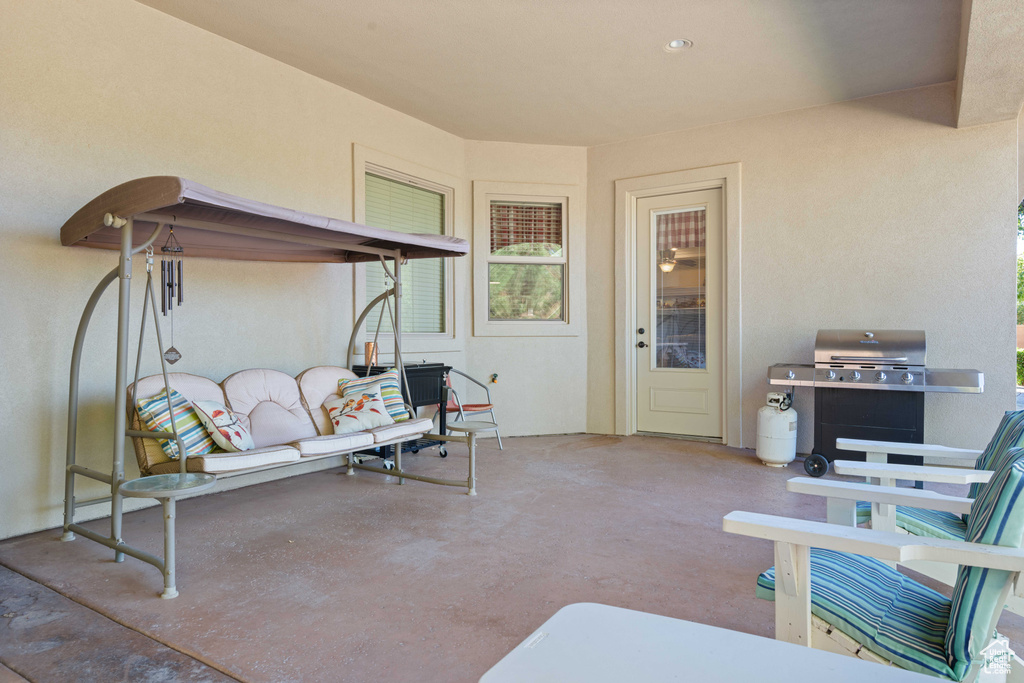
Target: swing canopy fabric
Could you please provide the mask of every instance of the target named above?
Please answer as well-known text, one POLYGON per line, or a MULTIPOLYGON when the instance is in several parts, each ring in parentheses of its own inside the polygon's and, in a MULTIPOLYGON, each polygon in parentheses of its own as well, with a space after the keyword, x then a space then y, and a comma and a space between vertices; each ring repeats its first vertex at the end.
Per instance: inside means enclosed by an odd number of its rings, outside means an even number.
POLYGON ((443 235, 407 234, 284 208, 224 193, 183 178, 172 176, 152 176, 129 181, 104 192, 77 211, 61 228, 61 241, 64 246, 80 246, 116 250, 121 247, 121 229, 104 225, 105 214, 134 220, 133 247, 145 243, 151 228, 162 223, 174 228, 174 234, 189 256, 253 261, 302 262, 358 262, 379 260, 373 250, 400 251, 403 258, 413 259, 463 256, 470 250, 467 240, 443 235))

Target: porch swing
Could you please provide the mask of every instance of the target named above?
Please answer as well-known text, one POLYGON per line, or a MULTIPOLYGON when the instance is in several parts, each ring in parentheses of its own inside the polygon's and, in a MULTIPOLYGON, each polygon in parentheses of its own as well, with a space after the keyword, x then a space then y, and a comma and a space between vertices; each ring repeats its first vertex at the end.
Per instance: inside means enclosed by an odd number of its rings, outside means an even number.
POLYGON ((219 384, 202 377, 167 371, 181 357, 173 345, 165 350, 153 283, 154 243, 168 230, 162 254, 170 257, 171 264, 162 263, 162 311, 182 302, 182 256, 252 261, 316 263, 356 263, 379 260, 393 285, 360 313, 348 344, 347 363, 351 368, 356 334, 372 307, 384 301, 392 327, 400 390, 406 383, 401 356, 401 265, 406 259, 458 257, 468 253, 467 241, 449 236, 406 234, 295 211, 223 193, 179 177, 159 176, 131 180, 98 196, 73 215, 61 229, 61 244, 119 251, 119 264, 102 278, 85 306, 75 339, 70 370, 63 537, 68 542, 78 534, 113 549, 117 563, 127 554, 159 568, 164 576, 163 598, 175 598, 175 499, 214 488, 220 476, 228 476, 334 456, 347 456, 348 473, 361 469, 437 484, 466 487, 471 496, 475 494, 475 465, 471 439, 431 434, 435 440, 467 442, 471 448, 467 480, 438 479, 407 472, 401 468, 401 443, 429 432, 429 420, 417 420, 410 409, 407 420, 376 429, 341 435, 331 433, 324 401, 337 393, 339 379, 356 378, 347 368, 318 365, 293 378, 277 371, 256 370, 237 372, 219 384), (245 383, 254 372, 260 381, 294 394, 292 404, 275 407, 288 423, 279 431, 289 435, 279 444, 233 453, 189 457, 171 402, 172 389, 190 387, 200 396, 219 395, 228 406, 233 384, 245 383), (110 474, 76 464, 79 380, 84 342, 89 322, 102 294, 115 279, 119 281, 112 465, 110 474), (157 498, 164 507, 164 559, 127 545, 122 538, 123 497, 157 498), (145 253, 147 277, 133 384, 127 385, 130 288, 133 256, 145 253), (170 428, 155 432, 140 423, 136 402, 145 386, 153 396, 161 389, 166 396, 170 428), (109 537, 74 523, 75 509, 110 502, 111 524, 109 537), (139 380, 148 311, 152 312, 156 341, 160 351, 161 374, 139 380), (355 461, 353 453, 367 446, 396 446, 395 469, 387 470, 355 461), (75 476, 82 476, 110 485, 110 496, 79 502, 75 496, 75 476), (125 436, 133 439, 143 477, 126 481, 124 469, 125 436), (156 463, 151 454, 162 452, 157 440, 172 441, 179 459, 156 463), (151 231, 135 231, 142 226, 152 226, 151 231))

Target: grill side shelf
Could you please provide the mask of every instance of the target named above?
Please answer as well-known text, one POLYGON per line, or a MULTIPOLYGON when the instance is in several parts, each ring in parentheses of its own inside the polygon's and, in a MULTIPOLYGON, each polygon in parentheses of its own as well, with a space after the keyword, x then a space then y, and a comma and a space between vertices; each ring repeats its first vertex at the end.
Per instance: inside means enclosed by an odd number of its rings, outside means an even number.
POLYGON ((925 369, 925 391, 955 393, 984 393, 984 374, 978 370, 960 369, 925 369))

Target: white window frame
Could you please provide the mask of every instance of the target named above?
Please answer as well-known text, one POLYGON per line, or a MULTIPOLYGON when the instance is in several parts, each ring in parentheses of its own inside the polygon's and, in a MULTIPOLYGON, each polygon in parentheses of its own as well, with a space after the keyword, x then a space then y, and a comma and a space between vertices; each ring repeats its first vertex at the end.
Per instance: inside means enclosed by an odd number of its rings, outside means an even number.
MULTIPOLYGON (((579 186, 571 185, 511 183, 507 182, 473 181, 474 199, 474 335, 479 336, 511 337, 526 336, 578 336, 582 334, 585 311, 585 264, 581 194, 579 186), (563 210, 563 319, 550 321, 528 320, 490 320, 489 315, 489 265, 492 261, 490 251, 490 206, 492 201, 552 203, 561 203, 563 210)), ((540 257, 495 257, 494 262, 517 262, 543 264, 555 264, 559 259, 540 257)))
MULTIPOLYGON (((455 233, 457 207, 454 187, 460 182, 452 176, 358 144, 353 144, 353 221, 365 225, 366 215, 366 174, 369 173, 442 194, 444 198, 444 234, 451 236, 455 233)), ((422 353, 454 351, 456 334, 455 269, 454 259, 449 257, 445 259, 445 331, 440 333, 402 333, 402 352, 407 357, 409 353, 422 353)), ((353 320, 366 307, 366 266, 357 263, 353 269, 353 320)), ((382 334, 378 340, 382 363, 394 354, 392 334, 382 334)), ((377 320, 369 320, 369 316, 356 338, 371 342, 377 320)), ((362 356, 362 344, 357 342, 356 355, 362 356)))

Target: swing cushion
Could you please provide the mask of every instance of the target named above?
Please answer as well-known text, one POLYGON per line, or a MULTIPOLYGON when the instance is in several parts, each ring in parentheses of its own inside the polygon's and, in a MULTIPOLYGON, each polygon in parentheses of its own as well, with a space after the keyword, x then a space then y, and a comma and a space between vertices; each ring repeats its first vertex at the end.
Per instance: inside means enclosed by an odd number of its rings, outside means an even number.
POLYGON ((236 416, 223 404, 215 401, 195 401, 193 405, 196 412, 207 431, 219 447, 227 452, 237 452, 255 449, 252 438, 247 429, 241 424, 236 416))
POLYGON ((299 388, 302 402, 315 425, 318 434, 322 436, 333 436, 333 426, 323 405, 326 400, 340 397, 339 383, 340 379, 355 379, 356 375, 347 369, 334 366, 319 366, 305 370, 296 378, 299 388))
MULTIPOLYGON (((228 474, 300 461, 300 452, 292 446, 281 445, 236 452, 228 452, 217 450, 201 455, 187 458, 187 472, 203 472, 211 474, 228 474)), ((180 462, 167 461, 150 467, 150 474, 172 474, 180 471, 180 462)))
POLYGON ((379 385, 370 385, 358 394, 326 401, 323 405, 327 410, 333 426, 335 434, 344 434, 366 430, 395 423, 395 421, 388 412, 381 397, 379 385))
POLYGON ((379 392, 387 411, 396 423, 410 418, 399 387, 398 372, 395 368, 384 373, 356 379, 339 379, 339 394, 343 399, 352 398, 358 399, 363 391, 374 385, 379 385, 379 392))
MULTIPOLYGON (((174 424, 185 448, 186 456, 201 455, 211 452, 214 448, 215 444, 190 402, 175 390, 171 389, 170 395, 174 424)), ((172 411, 168 409, 168 404, 166 390, 162 390, 157 395, 146 399, 140 399, 137 404, 140 417, 149 431, 171 432, 172 411)), ((178 460, 178 450, 176 441, 172 439, 161 439, 160 444, 167 456, 173 460, 178 460)))

